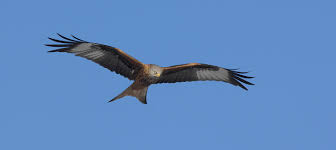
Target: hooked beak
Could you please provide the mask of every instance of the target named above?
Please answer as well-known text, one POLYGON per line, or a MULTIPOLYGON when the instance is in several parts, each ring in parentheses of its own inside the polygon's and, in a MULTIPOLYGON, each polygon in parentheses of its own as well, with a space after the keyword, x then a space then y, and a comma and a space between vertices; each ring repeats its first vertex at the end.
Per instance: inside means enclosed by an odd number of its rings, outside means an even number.
POLYGON ((161 74, 158 73, 154 75, 157 77, 160 77, 161 74))

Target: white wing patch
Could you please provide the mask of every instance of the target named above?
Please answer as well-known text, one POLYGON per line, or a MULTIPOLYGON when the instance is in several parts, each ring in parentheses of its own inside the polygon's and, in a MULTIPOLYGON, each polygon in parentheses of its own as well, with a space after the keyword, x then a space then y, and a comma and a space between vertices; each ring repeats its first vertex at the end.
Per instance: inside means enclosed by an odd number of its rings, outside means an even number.
POLYGON ((70 52, 75 53, 75 55, 87 58, 93 60, 95 60, 105 55, 105 53, 99 49, 96 49, 92 47, 95 44, 93 43, 82 43, 77 46, 71 49, 70 52))
POLYGON ((88 53, 87 53, 82 56, 85 57, 95 60, 93 59, 97 59, 101 57, 102 56, 104 56, 104 52, 98 51, 93 51, 88 53))
POLYGON ((200 80, 210 80, 225 81, 229 81, 229 71, 225 69, 221 68, 220 69, 216 71, 212 70, 200 70, 196 71, 197 77, 200 80))
POLYGON ((82 43, 78 45, 70 50, 70 52, 74 53, 86 51, 91 49, 91 46, 95 44, 93 43, 82 43))
POLYGON ((50 38, 49 39, 59 44, 44 44, 47 46, 53 47, 57 47, 58 49, 47 51, 50 52, 61 52, 72 53, 78 56, 85 58, 94 62, 112 71, 122 75, 126 77, 131 80, 135 80, 135 76, 137 72, 141 67, 140 64, 136 64, 137 62, 133 63, 134 59, 126 59, 131 56, 129 56, 120 50, 116 48, 107 45, 103 45, 98 43, 92 43, 84 41, 76 37, 72 36, 75 39, 71 39, 58 34, 62 38, 66 41, 50 38))

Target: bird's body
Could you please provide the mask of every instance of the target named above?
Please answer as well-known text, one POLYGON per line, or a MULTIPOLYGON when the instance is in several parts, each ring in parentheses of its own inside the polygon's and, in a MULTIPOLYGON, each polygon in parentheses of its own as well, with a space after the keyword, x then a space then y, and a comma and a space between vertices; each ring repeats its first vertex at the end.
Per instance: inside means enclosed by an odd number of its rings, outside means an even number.
POLYGON ((153 64, 144 64, 117 48, 101 44, 88 42, 82 40, 76 37, 72 36, 75 39, 71 39, 58 34, 62 38, 66 40, 65 41, 49 38, 50 40, 65 44, 48 44, 45 46, 60 47, 59 49, 48 51, 51 52, 62 52, 73 53, 78 56, 80 56, 93 61, 108 69, 129 79, 134 81, 132 85, 130 86, 120 94, 111 100, 112 101, 119 99, 125 96, 133 96, 145 104, 147 103, 146 96, 148 88, 151 84, 184 82, 189 81, 203 81, 207 80, 214 81, 224 81, 240 87, 246 90, 248 89, 244 86, 240 82, 250 85, 254 85, 253 84, 241 78, 253 78, 248 76, 241 75, 248 72, 240 72, 233 70, 227 69, 212 65, 196 63, 192 63, 167 67, 163 67, 153 64))

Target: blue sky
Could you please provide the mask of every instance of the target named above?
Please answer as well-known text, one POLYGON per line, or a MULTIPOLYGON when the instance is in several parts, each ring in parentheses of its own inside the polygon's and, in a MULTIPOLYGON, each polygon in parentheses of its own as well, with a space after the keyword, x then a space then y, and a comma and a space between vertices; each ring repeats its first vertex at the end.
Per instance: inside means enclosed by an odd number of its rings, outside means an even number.
POLYGON ((25 1, 3 0, 0 7, 1 25, 0 38, 2 42, 0 65, 1 69, 0 99, 0 149, 13 150, 29 149, 40 150, 78 149, 85 150, 99 149, 104 150, 145 149, 150 150, 167 149, 260 150, 314 150, 318 149, 329 150, 336 149, 335 89, 336 23, 335 1, 264 1, 260 0, 248 1, 241 0, 237 1, 173 1, 90 1, 25 1), (257 86, 248 86, 249 92, 222 82, 200 82, 154 85, 149 88, 147 98, 149 104, 143 105, 131 96, 112 103, 106 102, 128 87, 132 82, 89 61, 69 54, 46 53, 51 49, 42 45, 50 42, 46 37, 56 37, 56 33, 67 35, 73 34, 85 40, 111 45, 119 48, 143 62, 167 66, 192 62, 206 63, 229 68, 239 68, 243 71, 251 71, 250 75, 257 77, 251 81, 257 86))

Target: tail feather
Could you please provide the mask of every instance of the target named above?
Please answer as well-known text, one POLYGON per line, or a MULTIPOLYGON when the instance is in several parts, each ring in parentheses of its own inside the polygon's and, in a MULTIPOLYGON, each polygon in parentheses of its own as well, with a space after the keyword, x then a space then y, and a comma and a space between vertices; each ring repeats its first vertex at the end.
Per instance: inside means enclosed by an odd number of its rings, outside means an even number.
POLYGON ((148 87, 147 85, 145 88, 141 89, 135 91, 136 95, 135 93, 134 95, 138 100, 144 104, 147 104, 146 98, 148 87))
POLYGON ((134 83, 130 86, 120 94, 112 99, 112 100, 108 101, 111 102, 121 98, 125 96, 131 96, 135 97, 141 102, 144 104, 147 104, 146 98, 148 87, 149 86, 140 86, 134 83))

